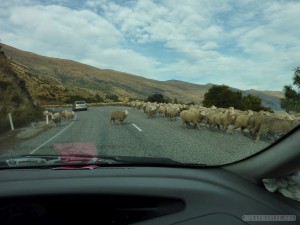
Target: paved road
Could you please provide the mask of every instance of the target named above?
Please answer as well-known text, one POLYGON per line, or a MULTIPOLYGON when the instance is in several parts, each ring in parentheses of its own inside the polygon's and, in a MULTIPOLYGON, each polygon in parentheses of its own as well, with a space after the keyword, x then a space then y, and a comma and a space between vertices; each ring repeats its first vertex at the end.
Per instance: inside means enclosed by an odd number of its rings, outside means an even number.
POLYGON ((271 144, 263 141, 256 143, 248 137, 238 134, 231 135, 217 129, 212 129, 202 126, 198 129, 183 128, 182 124, 180 120, 170 121, 165 118, 157 116, 148 120, 142 111, 130 108, 122 107, 92 107, 88 111, 76 112, 76 117, 72 122, 64 121, 61 126, 52 128, 42 133, 35 137, 25 141, 8 149, 2 150, 1 153, 6 155, 35 154, 57 154, 55 147, 56 144, 67 143, 90 143, 96 146, 97 151, 99 155, 132 156, 165 157, 182 162, 208 164, 220 164, 232 162, 241 159, 258 151, 271 144), (119 110, 127 109, 129 114, 123 125, 109 123, 110 113, 118 108, 119 110))

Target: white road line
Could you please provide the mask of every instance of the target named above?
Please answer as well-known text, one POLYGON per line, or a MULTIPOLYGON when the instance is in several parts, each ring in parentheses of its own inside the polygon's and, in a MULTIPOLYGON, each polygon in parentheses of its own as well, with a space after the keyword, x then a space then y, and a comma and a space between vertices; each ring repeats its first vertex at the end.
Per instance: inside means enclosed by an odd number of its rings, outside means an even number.
POLYGON ((132 124, 137 130, 141 132, 143 130, 141 129, 136 125, 132 123, 132 124))
MULTIPOLYGON (((74 122, 73 120, 69 125, 55 135, 43 143, 32 151, 31 150, 30 154, 33 154, 37 151, 42 147, 51 141, 62 133, 70 127, 74 122)), ((77 116, 75 113, 75 118, 74 118, 76 121, 77 116)))

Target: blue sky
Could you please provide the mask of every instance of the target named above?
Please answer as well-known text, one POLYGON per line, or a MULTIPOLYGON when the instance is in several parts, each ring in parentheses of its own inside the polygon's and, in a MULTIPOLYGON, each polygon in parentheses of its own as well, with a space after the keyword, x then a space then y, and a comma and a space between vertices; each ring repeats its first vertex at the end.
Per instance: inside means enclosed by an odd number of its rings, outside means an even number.
POLYGON ((167 80, 174 79, 201 84, 211 83, 228 85, 245 90, 249 89, 268 90, 282 90, 283 85, 292 83, 293 69, 300 65, 300 31, 299 27, 300 13, 300 1, 278 0, 167 0, 130 0, 126 1, 96 0, 79 1, 71 0, 49 0, 45 1, 33 0, 0 0, 0 36, 1 42, 23 50, 47 56, 70 59, 105 69, 112 69, 130 73, 158 80, 167 80))

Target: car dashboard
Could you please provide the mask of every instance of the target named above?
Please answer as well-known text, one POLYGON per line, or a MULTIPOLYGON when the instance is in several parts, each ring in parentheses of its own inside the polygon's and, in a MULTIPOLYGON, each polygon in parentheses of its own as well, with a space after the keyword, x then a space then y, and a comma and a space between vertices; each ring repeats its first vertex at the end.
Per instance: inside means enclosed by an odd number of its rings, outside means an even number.
MULTIPOLYGON (((299 224, 300 212, 299 203, 275 193, 268 192, 262 184, 255 184, 239 176, 220 168, 198 168, 162 167, 140 167, 111 166, 90 170, 68 170, 36 169, 9 169, 0 171, 0 218, 1 224, 76 224, 80 225, 103 224, 175 224, 179 225, 202 224, 258 224, 251 216, 258 215, 276 215, 289 216, 289 224, 299 224)), ((280 221, 275 224, 286 224, 288 221, 280 221)))

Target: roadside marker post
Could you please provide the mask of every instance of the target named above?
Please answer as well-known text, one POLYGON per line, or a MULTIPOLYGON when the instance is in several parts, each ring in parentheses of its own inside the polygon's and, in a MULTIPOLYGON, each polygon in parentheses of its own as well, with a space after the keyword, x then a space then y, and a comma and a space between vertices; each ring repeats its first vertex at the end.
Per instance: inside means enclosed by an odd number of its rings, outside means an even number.
POLYGON ((8 113, 9 120, 11 128, 11 130, 14 130, 14 127, 11 113, 8 113))

